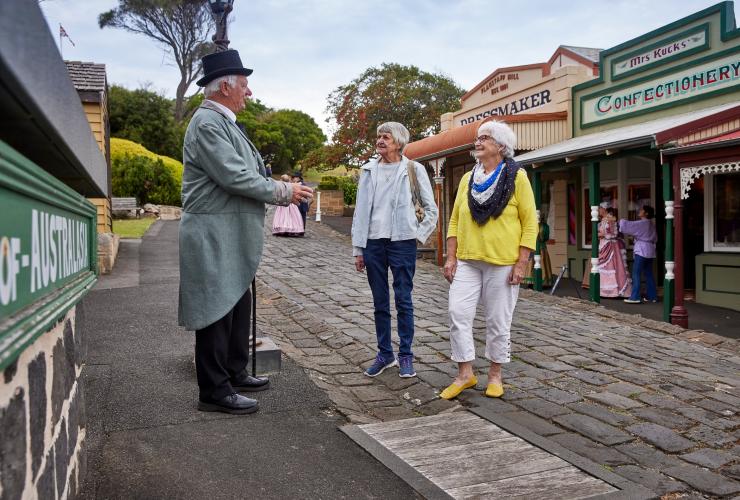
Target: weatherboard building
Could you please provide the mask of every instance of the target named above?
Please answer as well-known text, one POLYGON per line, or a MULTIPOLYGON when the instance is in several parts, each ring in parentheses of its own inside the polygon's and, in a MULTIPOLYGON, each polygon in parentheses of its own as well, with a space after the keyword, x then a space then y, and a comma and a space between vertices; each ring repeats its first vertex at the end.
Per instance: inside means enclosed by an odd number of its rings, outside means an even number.
POLYGON ((635 219, 642 204, 655 207, 659 239, 655 273, 663 289, 664 319, 683 326, 689 325, 685 297, 693 297, 697 302, 740 310, 740 33, 735 24, 733 2, 725 1, 599 53, 599 77, 572 88, 572 138, 520 154, 516 159, 538 176, 565 174, 567 179, 567 199, 559 209, 567 221, 567 261, 572 276, 580 280, 590 264, 591 299, 598 302, 598 278, 597 206, 604 202, 617 209, 619 218, 635 219))

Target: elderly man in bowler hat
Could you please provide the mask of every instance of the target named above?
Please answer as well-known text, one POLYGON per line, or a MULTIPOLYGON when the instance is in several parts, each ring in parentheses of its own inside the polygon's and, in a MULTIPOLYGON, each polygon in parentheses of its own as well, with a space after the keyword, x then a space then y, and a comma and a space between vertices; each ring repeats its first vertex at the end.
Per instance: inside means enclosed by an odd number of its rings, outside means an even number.
POLYGON ((182 212, 179 240, 180 264, 179 324, 195 332, 195 356, 199 395, 198 410, 238 414, 252 413, 258 410, 258 402, 238 393, 266 390, 269 385, 269 379, 249 376, 246 371, 249 354, 248 346, 250 329, 251 295, 249 288, 261 259, 266 204, 288 205, 312 197, 312 189, 298 184, 275 181, 268 177, 260 153, 237 125, 235 114, 242 110, 251 94, 247 78, 253 71, 244 67, 236 49, 206 55, 202 60, 204 76, 196 83, 204 88, 205 100, 195 113, 187 129, 183 145, 182 212))

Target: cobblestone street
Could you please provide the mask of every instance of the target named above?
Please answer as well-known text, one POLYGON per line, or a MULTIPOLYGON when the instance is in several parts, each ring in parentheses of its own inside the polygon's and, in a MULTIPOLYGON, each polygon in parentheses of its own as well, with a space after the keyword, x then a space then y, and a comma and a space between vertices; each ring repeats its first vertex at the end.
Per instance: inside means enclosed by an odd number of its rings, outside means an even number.
MULTIPOLYGON (((513 361, 504 368, 505 394, 501 401, 485 398, 480 391, 465 391, 456 403, 436 397, 456 373, 456 365, 449 360, 447 304, 448 285, 434 264, 418 261, 414 293, 415 321, 415 366, 419 378, 401 379, 394 368, 373 380, 362 375, 376 353, 371 294, 364 274, 354 271, 349 238, 310 220, 306 238, 277 238, 269 235, 269 222, 263 261, 258 273, 260 330, 277 341, 284 353, 307 370, 314 382, 327 392, 336 407, 350 422, 364 423, 448 412, 482 406, 661 495, 678 493, 668 498, 697 498, 732 497, 740 493, 740 355, 737 341, 611 311, 587 302, 521 291, 512 329, 513 361)), ((480 315, 475 322, 477 352, 482 357, 483 322, 480 315)), ((477 362, 480 389, 485 387, 487 362, 481 357, 477 362)))

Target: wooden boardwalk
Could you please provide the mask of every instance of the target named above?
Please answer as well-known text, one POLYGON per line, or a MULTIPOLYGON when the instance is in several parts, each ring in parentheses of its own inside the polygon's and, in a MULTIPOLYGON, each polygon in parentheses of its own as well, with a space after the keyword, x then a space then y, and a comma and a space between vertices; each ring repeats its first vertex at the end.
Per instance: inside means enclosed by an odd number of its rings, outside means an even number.
POLYGON ((357 426, 348 426, 342 429, 359 444, 408 482, 427 498, 514 498, 529 499, 552 498, 562 499, 603 498, 623 498, 618 488, 588 473, 486 420, 469 412, 461 412, 357 426))

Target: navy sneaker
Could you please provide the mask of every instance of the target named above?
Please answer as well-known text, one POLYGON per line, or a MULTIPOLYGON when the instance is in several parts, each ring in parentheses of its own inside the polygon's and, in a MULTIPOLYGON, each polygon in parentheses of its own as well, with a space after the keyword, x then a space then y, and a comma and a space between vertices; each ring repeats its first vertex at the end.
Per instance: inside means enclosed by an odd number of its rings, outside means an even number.
POLYGON ((374 362, 364 373, 367 376, 371 377, 375 377, 379 375, 386 369, 397 365, 396 359, 394 358, 390 361, 385 360, 380 353, 378 353, 374 362))
POLYGON ((399 372, 399 376, 403 378, 408 378, 415 377, 416 373, 413 367, 413 355, 398 356, 400 367, 399 372))

